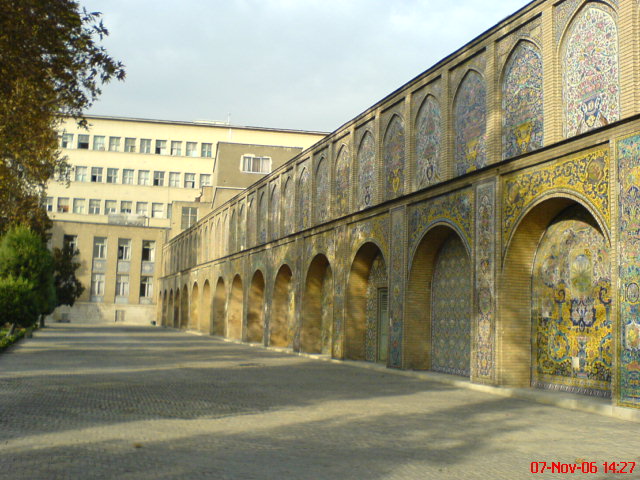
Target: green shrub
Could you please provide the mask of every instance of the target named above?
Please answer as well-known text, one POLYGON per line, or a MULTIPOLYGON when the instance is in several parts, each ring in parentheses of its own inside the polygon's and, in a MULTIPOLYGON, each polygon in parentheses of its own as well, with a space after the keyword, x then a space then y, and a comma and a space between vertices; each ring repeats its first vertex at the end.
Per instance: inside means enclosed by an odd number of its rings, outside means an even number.
POLYGON ((28 327, 32 326, 37 322, 40 312, 37 292, 32 282, 21 277, 6 276, 8 277, 0 278, 0 324, 8 323, 15 324, 21 327, 28 327))

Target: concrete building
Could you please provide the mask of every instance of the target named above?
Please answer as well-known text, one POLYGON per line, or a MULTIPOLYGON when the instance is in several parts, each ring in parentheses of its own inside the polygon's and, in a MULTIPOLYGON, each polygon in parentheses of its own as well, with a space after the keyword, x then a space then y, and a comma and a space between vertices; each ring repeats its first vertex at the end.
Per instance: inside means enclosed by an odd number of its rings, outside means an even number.
POLYGON ((476 383, 562 391, 611 399, 611 409, 640 408, 640 97, 637 90, 640 83, 640 4, 630 0, 535 0, 389 95, 323 139, 223 204, 164 245, 159 318, 163 325, 193 329, 238 340, 347 359, 382 363, 390 368, 430 370, 465 377, 476 383))
POLYGON ((162 247, 166 239, 192 225, 217 202, 230 198, 323 137, 323 133, 236 126, 206 122, 177 122, 88 116, 89 130, 81 129, 71 118, 65 121, 60 132, 61 147, 71 167, 69 182, 51 181, 47 188, 46 207, 53 221, 52 246, 74 243, 79 248, 79 278, 87 290, 73 308, 60 307, 53 315, 54 320, 101 320, 148 324, 153 317, 162 247))

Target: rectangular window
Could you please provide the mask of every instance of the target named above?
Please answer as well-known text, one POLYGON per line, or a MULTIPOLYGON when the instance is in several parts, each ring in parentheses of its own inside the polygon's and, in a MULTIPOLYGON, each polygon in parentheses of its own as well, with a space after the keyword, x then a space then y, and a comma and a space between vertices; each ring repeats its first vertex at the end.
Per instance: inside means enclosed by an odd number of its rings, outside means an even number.
POLYGON ((139 170, 138 173, 138 185, 146 186, 150 185, 150 171, 146 170, 139 170))
POLYGON ((91 182, 96 183, 101 183, 102 181, 102 176, 103 168, 101 167, 92 167, 91 170, 91 182))
POLYGON ((124 151, 128 153, 135 153, 136 149, 136 139, 134 138, 127 138, 129 137, 125 138, 124 151))
POLYGON ((156 186, 164 186, 164 178, 165 172, 161 171, 154 171, 153 185, 156 186))
POLYGON ((117 201, 115 200, 106 200, 105 203, 105 214, 113 214, 117 213, 117 201))
POLYGON ((167 141, 165 140, 156 140, 155 143, 155 154, 164 155, 168 154, 167 153, 167 141))
POLYGON ((189 228, 197 222, 197 209, 194 207, 182 207, 181 227, 183 230, 189 228))
POLYGON ((170 172, 169 177, 169 186, 172 187, 180 187, 180 173, 178 172, 170 172))
POLYGON ((59 197, 57 203, 57 212, 60 212, 65 213, 69 212, 69 198, 63 197, 59 197))
POLYGON ((152 218, 163 218, 163 204, 161 203, 152 203, 152 218))
POLYGON ((180 141, 171 141, 171 155, 174 156, 180 156, 181 154, 181 150, 182 142, 180 141))
POLYGON ((102 136, 94 135, 93 140, 93 150, 102 151, 106 150, 105 149, 105 136, 102 136))
POLYGON ((89 135, 85 134, 79 134, 78 137, 78 149, 89 149, 89 135))
POLYGON ((91 296, 103 296, 104 294, 105 275, 100 273, 92 274, 91 285, 91 296))
POLYGON ((131 256, 131 239, 123 239, 119 238, 118 241, 118 260, 130 260, 131 256))
POLYGON ((122 184, 133 184, 134 176, 134 170, 132 169, 123 169, 122 182, 122 184))
POLYGON ((142 261, 146 261, 151 262, 155 261, 155 241, 143 241, 142 248, 142 261))
POLYGON ((196 157, 197 155, 197 143, 195 142, 186 142, 186 156, 192 157, 196 157))
POLYGON ((211 185, 211 174, 200 174, 200 187, 212 186, 211 185))
POLYGON ((109 151, 113 151, 116 152, 120 150, 120 144, 121 138, 119 137, 109 137, 109 151))
POLYGON ((185 173, 184 176, 184 188, 195 188, 195 173, 185 173))
POLYGON ((73 148, 73 140, 74 134, 64 133, 61 137, 61 147, 66 149, 70 149, 73 148))
POLYGON ((64 235, 63 238, 63 247, 70 247, 74 252, 77 248, 78 243, 78 239, 77 235, 64 235))
POLYGON ((106 183, 118 183, 118 169, 116 168, 107 168, 106 183))
POLYGON ((132 212, 132 202, 130 201, 121 201, 121 205, 120 212, 124 214, 131 214, 132 212))
POLYGON ((125 296, 125 297, 129 295, 129 275, 116 275, 116 296, 125 296))
POLYGON ((73 200, 73 213, 78 214, 84 214, 85 212, 85 200, 76 198, 74 199, 73 200))
POLYGON ((151 153, 151 139, 141 139, 140 142, 140 153, 147 153, 147 154, 151 153))
POLYGON ((148 203, 146 202, 137 202, 136 205, 136 214, 139 215, 144 216, 148 216, 148 203))
POLYGON ((105 259, 107 254, 107 237, 94 237, 93 254, 93 259, 105 259))
POLYGON ((167 205, 167 219, 171 219, 172 217, 172 204, 170 203, 168 204, 167 205))
POLYGON ((90 199, 89 202, 89 209, 88 213, 94 215, 98 215, 102 212, 100 212, 101 208, 100 209, 101 204, 101 200, 97 199, 90 199))
POLYGON ((153 297, 153 278, 149 276, 142 276, 140 286, 140 297, 149 298, 153 297))
POLYGON ((202 143, 201 146, 201 157, 212 157, 212 144, 210 143, 202 143))
POLYGON ((258 157, 251 155, 244 155, 242 161, 242 171, 250 173, 271 173, 271 157, 258 157))
POLYGON ((76 166, 75 169, 75 181, 78 182, 85 182, 87 181, 88 173, 88 168, 84 166, 76 166))
POLYGON ((46 197, 44 207, 45 205, 45 210, 48 212, 53 212, 53 197, 46 197))

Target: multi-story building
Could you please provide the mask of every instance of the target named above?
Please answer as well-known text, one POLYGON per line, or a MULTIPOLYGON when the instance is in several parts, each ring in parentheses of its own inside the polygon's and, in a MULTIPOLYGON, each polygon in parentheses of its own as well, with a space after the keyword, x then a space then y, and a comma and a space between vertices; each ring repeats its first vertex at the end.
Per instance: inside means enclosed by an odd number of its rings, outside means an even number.
POLYGON ((88 116, 89 129, 80 128, 73 119, 64 120, 60 133, 60 144, 70 166, 69 182, 51 181, 47 187, 46 208, 54 223, 51 242, 53 247, 71 243, 78 247, 81 266, 77 275, 87 290, 72 309, 62 307, 55 312, 54 319, 79 321, 112 320, 147 323, 153 319, 157 265, 165 239, 192 225, 217 202, 223 202, 322 138, 324 134, 317 132, 235 126, 210 122, 179 122, 88 116))

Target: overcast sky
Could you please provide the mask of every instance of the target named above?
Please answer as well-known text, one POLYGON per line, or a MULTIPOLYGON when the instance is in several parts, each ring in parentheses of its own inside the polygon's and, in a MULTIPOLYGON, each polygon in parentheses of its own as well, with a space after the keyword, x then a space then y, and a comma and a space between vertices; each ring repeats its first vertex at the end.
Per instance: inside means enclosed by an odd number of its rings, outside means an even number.
POLYGON ((100 101, 88 112, 94 114, 172 120, 227 120, 230 114, 232 124, 241 125, 332 131, 526 4, 526 0, 149 0, 80 0, 91 11, 101 11, 110 35, 104 42, 110 53, 126 64, 127 80, 106 86, 100 101))

